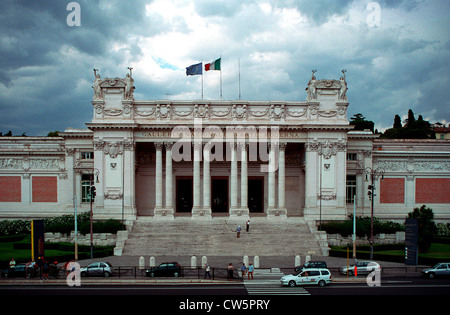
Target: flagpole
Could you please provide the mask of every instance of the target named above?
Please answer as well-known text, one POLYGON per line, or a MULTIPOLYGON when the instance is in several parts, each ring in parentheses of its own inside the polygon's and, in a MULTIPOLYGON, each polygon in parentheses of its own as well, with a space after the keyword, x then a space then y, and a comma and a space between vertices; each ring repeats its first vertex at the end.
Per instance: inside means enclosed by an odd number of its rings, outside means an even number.
POLYGON ((201 78, 202 84, 202 101, 203 99, 203 60, 202 62, 202 69, 201 67, 202 71, 202 76, 201 74, 202 80, 201 78))
POLYGON ((222 100, 222 65, 221 54, 220 57, 220 100, 222 100))
POLYGON ((240 58, 238 58, 238 77, 239 81, 238 79, 239 83, 239 100, 241 100, 241 87, 240 72, 240 58))

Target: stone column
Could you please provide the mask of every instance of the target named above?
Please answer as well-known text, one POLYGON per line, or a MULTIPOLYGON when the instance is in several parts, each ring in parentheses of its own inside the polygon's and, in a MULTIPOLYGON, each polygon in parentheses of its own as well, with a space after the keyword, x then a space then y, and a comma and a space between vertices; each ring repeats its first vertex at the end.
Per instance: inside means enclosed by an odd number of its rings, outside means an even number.
POLYGON ((209 144, 205 144, 203 152, 203 208, 201 212, 200 211, 200 216, 211 217, 211 188, 210 165, 210 148, 211 148, 209 144))
POLYGON ((286 211, 285 200, 285 153, 286 143, 280 143, 279 157, 278 178, 278 210, 285 213, 286 211))
POLYGON ((247 150, 247 144, 243 143, 240 147, 241 151, 241 204, 242 214, 244 215, 249 213, 248 204, 248 171, 247 150))
POLYGON ((173 214, 174 211, 173 206, 173 188, 172 155, 172 147, 173 143, 169 142, 165 142, 166 152, 166 161, 165 190, 165 207, 167 214, 173 214))
POLYGON ((200 185, 200 152, 202 146, 201 143, 194 143, 194 151, 193 172, 193 209, 192 214, 197 211, 201 207, 200 200, 200 190, 201 186, 200 185))
POLYGON ((155 175, 155 213, 153 214, 160 214, 159 212, 161 211, 162 207, 162 149, 163 143, 157 142, 155 144, 156 154, 155 175))
POLYGON ((233 143, 228 145, 232 145, 231 158, 231 184, 230 203, 231 207, 230 209, 230 213, 237 208, 238 205, 237 200, 237 182, 238 178, 237 161, 236 144, 233 143))
POLYGON ((268 209, 267 207, 268 212, 275 209, 276 208, 275 197, 276 197, 275 192, 275 169, 269 166, 274 164, 275 158, 275 148, 269 143, 268 142, 269 152, 269 158, 268 179, 268 209))

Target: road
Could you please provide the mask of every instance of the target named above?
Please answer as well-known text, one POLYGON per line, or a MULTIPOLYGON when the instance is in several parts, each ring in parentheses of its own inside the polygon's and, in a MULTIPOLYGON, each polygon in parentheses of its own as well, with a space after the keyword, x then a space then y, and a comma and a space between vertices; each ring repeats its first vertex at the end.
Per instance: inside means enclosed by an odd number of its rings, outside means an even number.
POLYGON ((164 306, 166 311, 170 313, 185 311, 186 309, 210 313, 215 311, 226 312, 233 310, 247 310, 267 311, 279 313, 280 309, 291 310, 293 305, 317 305, 322 310, 334 311, 337 305, 342 305, 342 300, 350 308, 355 300, 366 305, 370 305, 370 309, 383 309, 389 300, 390 310, 395 304, 403 310, 408 309, 414 310, 415 300, 410 296, 418 296, 427 295, 436 303, 442 303, 440 295, 450 295, 450 279, 425 279, 408 276, 383 277, 380 286, 374 287, 368 286, 365 281, 349 282, 336 281, 330 285, 323 288, 314 286, 302 287, 282 287, 279 282, 279 275, 275 274, 264 278, 241 282, 210 284, 206 283, 190 284, 106 284, 98 285, 90 284, 77 287, 71 287, 61 284, 10 285, 4 283, 0 285, 0 295, 4 301, 8 301, 10 297, 26 297, 29 302, 20 307, 32 309, 42 301, 50 301, 49 296, 55 296, 50 300, 57 306, 65 307, 69 301, 75 311, 80 306, 102 304, 102 313, 109 311, 115 312, 117 305, 129 305, 131 311, 142 307, 158 305, 164 306))

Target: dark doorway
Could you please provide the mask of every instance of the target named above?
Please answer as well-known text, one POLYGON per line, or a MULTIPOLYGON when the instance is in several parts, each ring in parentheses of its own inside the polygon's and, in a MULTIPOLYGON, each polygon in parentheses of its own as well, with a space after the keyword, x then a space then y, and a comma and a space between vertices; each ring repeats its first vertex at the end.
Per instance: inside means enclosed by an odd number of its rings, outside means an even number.
POLYGON ((260 213, 264 212, 264 202, 263 204, 264 196, 264 178, 249 178, 248 181, 248 204, 249 212, 252 213, 260 213))
POLYGON ((212 212, 228 212, 228 179, 224 178, 212 178, 212 189, 211 208, 212 212))
POLYGON ((179 212, 191 212, 193 204, 193 182, 192 178, 185 179, 181 179, 177 178, 176 183, 176 211, 179 212))

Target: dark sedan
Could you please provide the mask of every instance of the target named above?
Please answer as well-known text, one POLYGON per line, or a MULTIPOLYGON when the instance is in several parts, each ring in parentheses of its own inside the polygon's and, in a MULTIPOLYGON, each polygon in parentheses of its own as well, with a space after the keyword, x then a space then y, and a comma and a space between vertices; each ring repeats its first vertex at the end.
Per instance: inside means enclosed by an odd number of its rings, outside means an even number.
POLYGON ((165 262, 156 267, 146 270, 146 276, 151 277, 178 277, 182 275, 182 269, 180 265, 176 262, 165 262))

